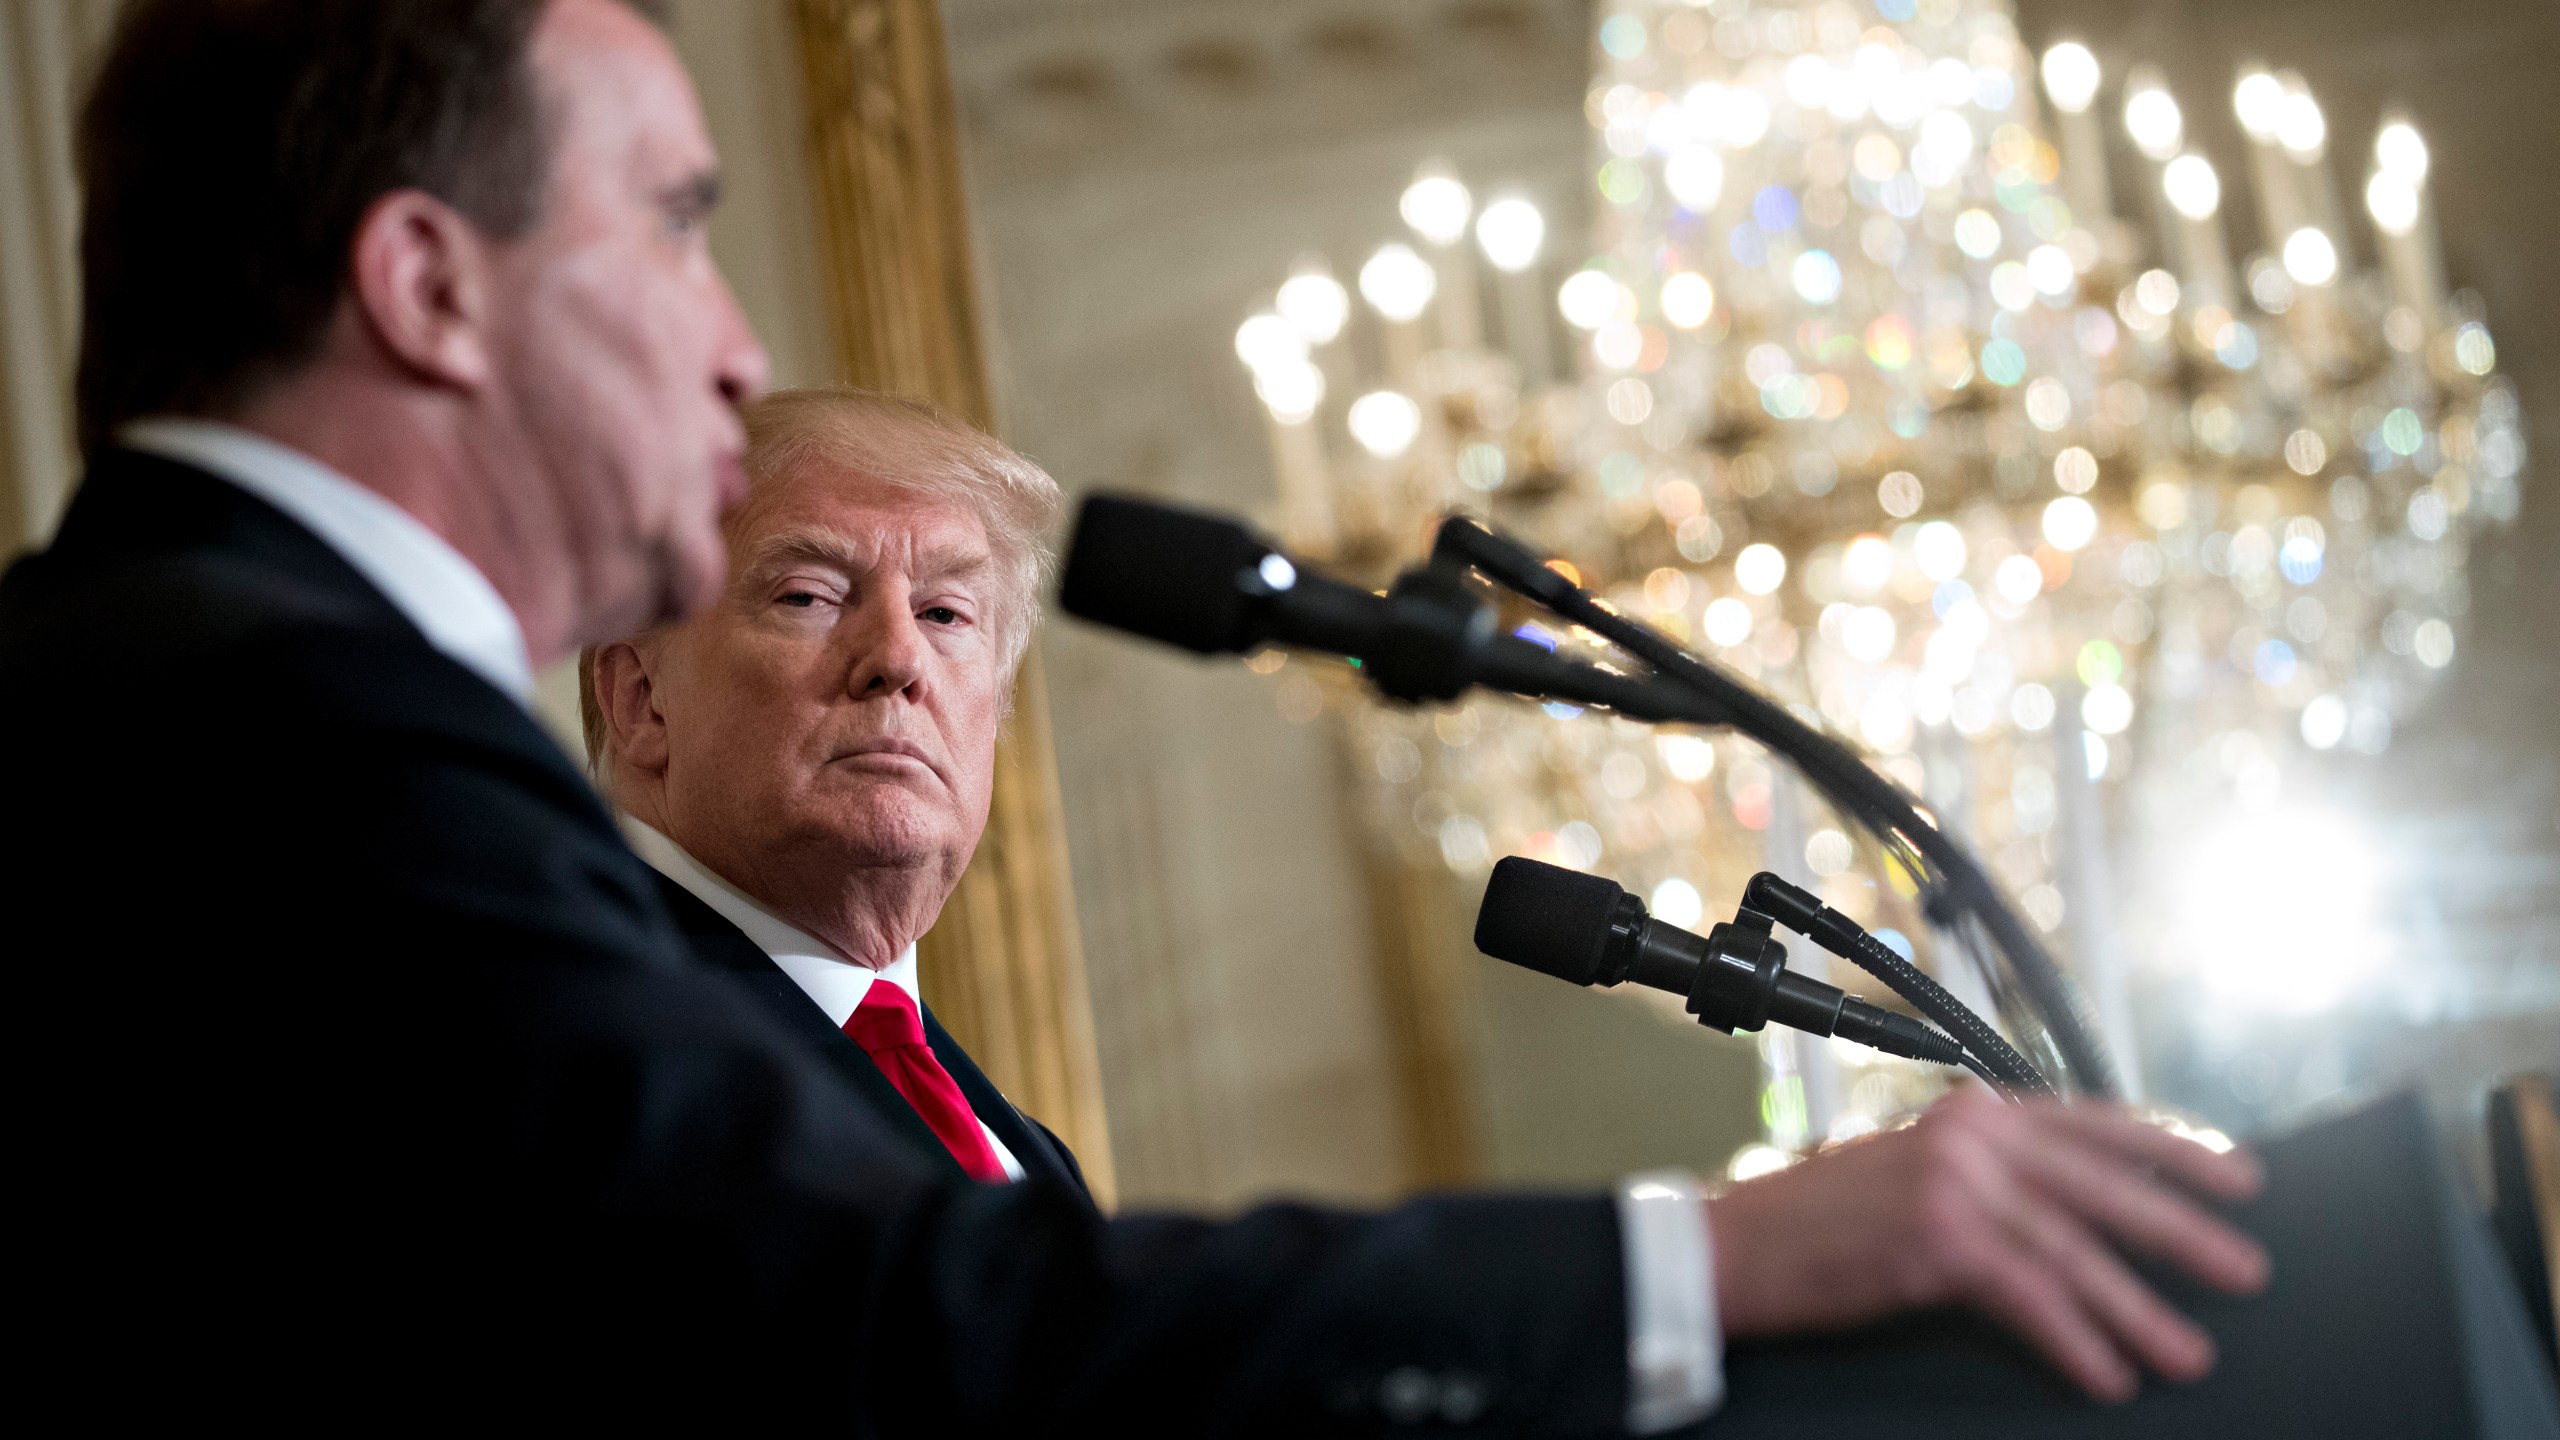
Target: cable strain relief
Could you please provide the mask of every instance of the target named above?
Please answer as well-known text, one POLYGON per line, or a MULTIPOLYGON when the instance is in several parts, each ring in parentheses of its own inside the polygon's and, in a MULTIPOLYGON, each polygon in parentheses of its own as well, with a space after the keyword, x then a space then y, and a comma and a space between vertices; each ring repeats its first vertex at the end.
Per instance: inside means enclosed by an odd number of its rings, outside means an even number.
POLYGON ((1964 1063, 1965 1051, 1961 1042, 1922 1019, 1882 1010, 1852 999, 1849 1003, 1864 1012, 1867 1023, 1873 1027, 1868 1043, 1885 1052, 1940 1065, 1958 1066, 1964 1063))

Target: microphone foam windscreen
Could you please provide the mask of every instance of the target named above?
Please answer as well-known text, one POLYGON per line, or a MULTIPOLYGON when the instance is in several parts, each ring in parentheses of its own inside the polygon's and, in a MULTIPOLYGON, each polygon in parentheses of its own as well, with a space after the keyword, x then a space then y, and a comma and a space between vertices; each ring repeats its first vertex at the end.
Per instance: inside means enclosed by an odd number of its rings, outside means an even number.
POLYGON ((1599 973, 1609 934, 1609 919, 1622 891, 1614 881, 1516 856, 1497 862, 1481 905, 1473 939, 1482 953, 1580 985, 1591 985, 1599 973))
POLYGON ((1060 604, 1069 614, 1204 654, 1242 650, 1253 642, 1238 574, 1260 563, 1268 549, 1245 528, 1224 518, 1102 493, 1088 499, 1080 511, 1061 581, 1060 604))

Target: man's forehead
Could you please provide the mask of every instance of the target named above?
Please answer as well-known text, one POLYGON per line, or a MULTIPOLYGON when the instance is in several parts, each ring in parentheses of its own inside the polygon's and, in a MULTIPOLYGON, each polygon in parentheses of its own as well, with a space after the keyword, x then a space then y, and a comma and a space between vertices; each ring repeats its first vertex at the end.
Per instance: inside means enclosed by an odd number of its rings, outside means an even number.
POLYGON ((751 566, 781 550, 835 550, 872 563, 890 555, 928 557, 940 564, 973 563, 991 552, 983 520, 974 507, 959 499, 885 481, 854 469, 817 460, 766 480, 752 490, 733 527, 733 541, 742 565, 751 566))
POLYGON ((564 108, 568 143, 622 152, 651 169, 661 181, 712 166, 716 158, 691 80, 664 33, 621 0, 555 0, 546 9, 533 37, 532 54, 537 72, 564 108))

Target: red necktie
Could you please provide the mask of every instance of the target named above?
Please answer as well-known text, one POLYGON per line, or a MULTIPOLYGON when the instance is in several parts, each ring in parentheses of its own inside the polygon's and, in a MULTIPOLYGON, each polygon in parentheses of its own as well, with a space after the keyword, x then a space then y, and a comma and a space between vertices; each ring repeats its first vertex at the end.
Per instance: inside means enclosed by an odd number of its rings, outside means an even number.
POLYGON ((915 1003, 900 985, 886 980, 875 980, 842 1028, 870 1057, 970 1176, 980 1181, 1001 1182, 1009 1179, 992 1143, 952 1077, 929 1048, 915 1003))

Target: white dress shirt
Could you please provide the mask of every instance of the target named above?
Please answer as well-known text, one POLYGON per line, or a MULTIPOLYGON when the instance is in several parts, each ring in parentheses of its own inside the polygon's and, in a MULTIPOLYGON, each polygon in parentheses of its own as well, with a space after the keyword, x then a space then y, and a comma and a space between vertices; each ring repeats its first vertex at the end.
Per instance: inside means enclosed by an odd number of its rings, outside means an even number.
POLYGON ((1721 1327, 1715 1297, 1712 1247, 1702 1188, 1693 1174, 1674 1170, 1632 1176, 1619 1187, 1618 1202, 1627 1284, 1629 1375, 1628 1427, 1636 1434, 1652 1434, 1692 1424, 1713 1411, 1724 1398, 1721 1327))
POLYGON ((190 464, 255 495, 303 525, 374 585, 438 650, 529 708, 534 691, 534 678, 521 625, 509 606, 477 567, 451 544, 391 501, 302 453, 237 427, 193 418, 155 417, 127 424, 115 436, 124 447, 190 464))
MULTIPOLYGON (((775 962, 839 1029, 851 1018, 874 983, 885 981, 906 992, 921 1016, 916 947, 911 943, 892 964, 876 971, 845 959, 828 945, 785 921, 706 868, 663 833, 626 815, 620 819, 626 839, 640 857, 737 927, 775 962)), ((981 1119, 977 1122, 1010 1180, 1021 1180, 1025 1173, 1020 1161, 981 1119)))

